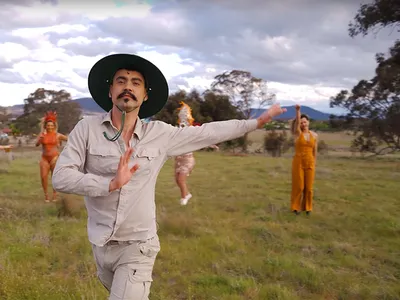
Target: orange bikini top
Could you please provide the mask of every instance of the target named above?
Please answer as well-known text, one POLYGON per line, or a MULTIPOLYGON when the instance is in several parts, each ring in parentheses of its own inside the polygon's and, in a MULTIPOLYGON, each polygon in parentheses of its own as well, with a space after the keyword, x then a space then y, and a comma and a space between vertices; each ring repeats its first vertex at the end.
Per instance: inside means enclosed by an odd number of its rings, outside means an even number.
POLYGON ((51 148, 55 146, 58 146, 57 133, 45 133, 42 140, 42 144, 47 148, 51 148))

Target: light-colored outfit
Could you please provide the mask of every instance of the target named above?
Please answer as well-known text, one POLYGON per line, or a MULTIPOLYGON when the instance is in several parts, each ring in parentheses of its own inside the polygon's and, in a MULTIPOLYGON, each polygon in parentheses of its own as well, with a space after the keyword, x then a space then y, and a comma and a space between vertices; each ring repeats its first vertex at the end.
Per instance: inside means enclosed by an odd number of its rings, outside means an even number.
POLYGON ((178 173, 183 173, 187 175, 188 176, 190 175, 195 165, 195 159, 193 153, 194 152, 191 152, 186 154, 177 156, 175 159, 175 172, 178 173))
POLYGON ((7 162, 9 163, 10 162, 15 159, 14 158, 14 157, 12 149, 13 147, 11 145, 7 145, 5 146, 0 146, 0 150, 3 150, 7 156, 8 160, 7 162))
POLYGON ((256 129, 258 120, 233 120, 208 123, 199 127, 195 126, 180 128, 158 121, 145 123, 139 118, 129 145, 135 149, 130 164, 139 163, 139 168, 128 183, 120 189, 109 193, 110 180, 115 176, 120 158, 126 150, 122 138, 112 143, 104 138, 103 130, 111 137, 117 130, 111 123, 110 112, 102 116, 90 116, 80 120, 70 134, 69 139, 59 157, 52 178, 53 187, 60 192, 83 195, 88 215, 88 238, 93 247, 99 278, 110 291, 110 299, 148 299, 154 262, 160 247, 157 234, 155 196, 155 189, 157 177, 163 165, 169 158, 195 151, 208 146, 237 138, 256 129), (139 289, 143 295, 137 294, 139 289))

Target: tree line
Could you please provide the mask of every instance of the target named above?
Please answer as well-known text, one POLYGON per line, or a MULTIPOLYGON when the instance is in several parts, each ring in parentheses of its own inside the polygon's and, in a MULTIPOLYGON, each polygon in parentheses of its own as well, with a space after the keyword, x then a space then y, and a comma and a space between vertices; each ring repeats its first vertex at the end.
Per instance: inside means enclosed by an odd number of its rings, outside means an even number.
MULTIPOLYGON (((400 40, 396 39, 387 54, 381 53, 376 54, 376 63, 375 76, 369 80, 365 79, 360 80, 350 91, 343 90, 330 100, 331 107, 342 107, 349 113, 344 117, 346 126, 351 127, 355 134, 352 147, 362 152, 377 154, 396 152, 400 150, 400 40)), ((361 5, 353 21, 349 23, 348 33, 353 38, 360 35, 365 36, 375 29, 381 29, 387 27, 391 27, 399 32, 400 14, 400 1, 394 0, 375 0, 371 3, 361 5)))
MULTIPOLYGON (((249 118, 252 110, 255 106, 262 107, 271 104, 273 101, 274 95, 268 93, 266 81, 255 77, 249 72, 240 70, 234 70, 229 72, 225 72, 217 76, 209 89, 202 94, 196 90, 192 90, 191 92, 179 91, 170 95, 164 109, 151 118, 154 120, 160 120, 175 125, 178 119, 177 112, 177 108, 180 107, 180 102, 183 101, 191 107, 193 116, 197 123, 203 123, 233 119, 240 119, 249 118)), ((42 88, 38 88, 24 100, 24 113, 9 125, 14 135, 34 135, 40 132, 39 124, 41 119, 46 111, 51 110, 56 111, 58 116, 58 131, 64 134, 68 134, 82 117, 82 110, 77 102, 72 101, 70 94, 64 90, 55 91, 42 88)), ((247 149, 247 136, 225 143, 230 146, 239 145, 245 150, 247 149)))
MULTIPOLYGON (((352 130, 355 137, 352 144, 352 148, 362 152, 379 154, 400 151, 400 40, 396 40, 387 54, 380 53, 376 54, 376 63, 375 76, 368 80, 362 79, 350 90, 343 90, 330 99, 330 106, 343 108, 348 112, 343 118, 332 118, 328 123, 316 123, 320 130, 327 130, 327 126, 334 130, 352 130)), ((250 72, 241 70, 233 70, 215 76, 210 88, 202 94, 195 90, 189 92, 179 91, 170 95, 165 108, 151 119, 164 121, 175 125, 177 121, 177 109, 180 105, 180 101, 185 101, 192 109, 192 113, 196 122, 203 123, 233 119, 250 119, 252 109, 265 107, 272 104, 275 100, 275 95, 269 92, 267 82, 262 79, 253 76, 250 72)), ((36 134, 40 131, 39 127, 40 119, 48 109, 57 111, 59 122, 59 131, 67 135, 80 119, 82 114, 79 104, 71 100, 71 95, 64 90, 56 91, 39 88, 24 99, 24 113, 9 125, 15 135, 21 134, 28 135, 36 134)), ((375 0, 371 3, 361 5, 353 21, 349 23, 349 35, 354 38, 358 35, 366 35, 374 28, 381 28, 389 26, 397 27, 400 22, 400 2, 392 0, 375 0)), ((226 143, 231 146, 241 146, 243 151, 247 151, 248 139, 246 134, 245 137, 226 143)), ((4 113, 0 118, 0 123, 4 123, 4 113)), ((271 131, 271 124, 265 128, 271 131)))

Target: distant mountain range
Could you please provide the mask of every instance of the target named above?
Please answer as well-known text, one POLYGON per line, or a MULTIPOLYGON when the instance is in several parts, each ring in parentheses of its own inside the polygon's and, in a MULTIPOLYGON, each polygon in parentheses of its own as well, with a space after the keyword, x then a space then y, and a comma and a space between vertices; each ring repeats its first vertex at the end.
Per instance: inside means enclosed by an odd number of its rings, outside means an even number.
MULTIPOLYGON (((94 102, 92 98, 82 98, 74 99, 80 106, 84 115, 92 115, 102 113, 104 112, 101 107, 94 102)), ((308 115, 311 119, 321 121, 329 120, 331 114, 326 113, 319 111, 307 106, 301 106, 301 112, 308 115)), ((284 106, 288 111, 281 115, 279 119, 290 119, 294 118, 296 113, 295 106, 284 106)), ((18 116, 22 114, 24 105, 20 104, 21 105, 16 105, 8 107, 11 111, 11 115, 18 116)), ((259 116, 265 109, 254 109, 251 113, 252 117, 255 118, 259 116)))
MULTIPOLYGON (((82 110, 83 115, 90 115, 102 113, 104 112, 100 106, 98 106, 96 102, 94 102, 92 98, 78 98, 78 99, 71 100, 79 104, 82 110)), ((24 108, 24 104, 13 105, 7 108, 11 110, 11 114, 16 117, 22 114, 23 114, 24 108)))
MULTIPOLYGON (((308 115, 310 119, 316 120, 319 121, 326 121, 330 119, 331 114, 326 113, 319 111, 307 106, 301 106, 301 113, 304 114, 308 115)), ((281 115, 280 114, 279 119, 286 120, 292 119, 296 117, 296 109, 294 105, 292 106, 282 106, 282 107, 287 109, 287 111, 281 115)), ((261 115, 264 111, 264 109, 253 109, 251 113, 251 118, 256 118, 261 115)))

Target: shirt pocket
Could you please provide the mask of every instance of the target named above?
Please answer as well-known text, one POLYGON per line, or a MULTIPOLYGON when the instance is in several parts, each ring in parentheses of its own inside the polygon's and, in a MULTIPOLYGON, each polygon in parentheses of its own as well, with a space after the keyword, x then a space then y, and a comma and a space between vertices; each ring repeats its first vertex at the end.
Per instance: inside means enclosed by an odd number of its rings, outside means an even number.
POLYGON ((157 160, 161 155, 161 150, 157 148, 141 148, 136 152, 135 157, 135 161, 139 166, 139 168, 137 172, 138 175, 141 174, 143 175, 150 174, 152 169, 158 169, 157 160))
POLYGON ((111 146, 107 146, 103 144, 99 145, 92 145, 89 147, 86 166, 87 171, 96 175, 113 176, 116 174, 121 155, 122 155, 119 150, 111 146))

